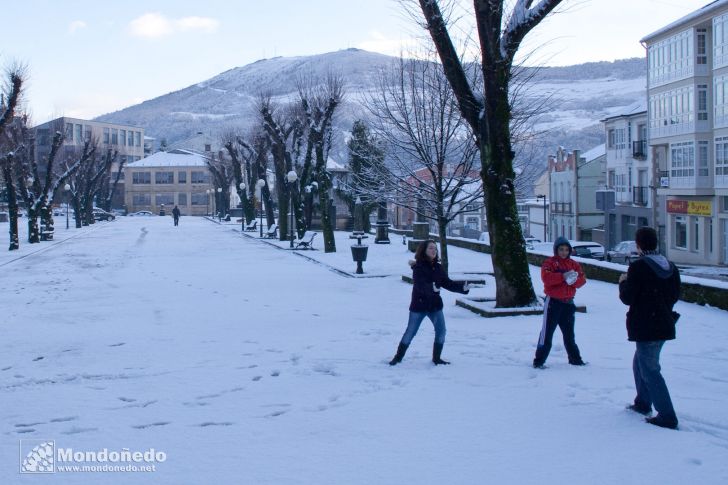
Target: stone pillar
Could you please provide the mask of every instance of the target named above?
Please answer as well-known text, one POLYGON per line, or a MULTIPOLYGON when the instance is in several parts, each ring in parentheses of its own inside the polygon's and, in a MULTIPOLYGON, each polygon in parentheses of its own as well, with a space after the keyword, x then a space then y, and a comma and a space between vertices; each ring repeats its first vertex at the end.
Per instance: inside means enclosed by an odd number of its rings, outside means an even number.
POLYGON ((375 244, 391 244, 388 236, 388 229, 389 225, 387 217, 387 210, 386 201, 382 200, 379 204, 377 221, 376 225, 377 231, 375 240, 375 244))

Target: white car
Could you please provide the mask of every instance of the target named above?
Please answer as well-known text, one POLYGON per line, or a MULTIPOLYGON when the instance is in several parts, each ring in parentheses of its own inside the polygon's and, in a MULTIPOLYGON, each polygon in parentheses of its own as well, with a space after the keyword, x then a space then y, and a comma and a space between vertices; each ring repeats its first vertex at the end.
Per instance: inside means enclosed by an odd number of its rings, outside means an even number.
POLYGON ((134 212, 128 214, 128 217, 150 217, 154 215, 152 212, 143 210, 141 211, 134 212))
POLYGON ((605 260, 605 250, 602 245, 594 242, 586 241, 569 241, 572 247, 572 256, 601 260, 605 260))

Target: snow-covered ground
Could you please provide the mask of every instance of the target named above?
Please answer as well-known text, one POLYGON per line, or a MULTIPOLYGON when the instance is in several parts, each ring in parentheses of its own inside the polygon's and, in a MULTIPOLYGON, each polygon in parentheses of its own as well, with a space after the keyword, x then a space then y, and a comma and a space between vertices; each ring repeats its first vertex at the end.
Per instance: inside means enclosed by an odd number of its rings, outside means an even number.
MULTIPOLYGON (((78 451, 154 449, 166 453, 166 460, 149 473, 56 473, 47 483, 262 484, 501 484, 614 483, 719 484, 728 482, 727 312, 679 302, 678 339, 665 345, 661 364, 681 423, 679 432, 648 426, 640 416, 624 410, 634 395, 631 371, 633 344, 626 342, 623 305, 618 301, 616 285, 591 281, 580 291, 577 299, 588 307, 588 314, 577 314, 577 341, 589 367, 569 367, 558 332, 547 370, 533 370, 530 365, 541 324, 541 316, 484 319, 454 305, 455 294, 444 294, 448 334, 443 356, 454 364, 436 367, 430 363, 433 328, 425 321, 401 366, 387 366, 404 329, 411 287, 399 279, 410 256, 400 243, 372 248, 367 267, 393 276, 377 278, 348 278, 294 254, 240 235, 239 228, 185 216, 175 228, 170 218, 125 218, 81 230, 63 243, 20 246, 22 251, 43 250, 17 260, 2 254, 0 288, 0 417, 0 484, 30 483, 32 477, 20 474, 19 439, 55 440, 56 447, 78 451)), ((489 271, 489 256, 452 247, 452 271, 489 271)), ((490 282, 478 294, 494 294, 490 282)), ((348 246, 338 249, 350 259, 348 246)), ((325 262, 328 255, 311 251, 325 262)))

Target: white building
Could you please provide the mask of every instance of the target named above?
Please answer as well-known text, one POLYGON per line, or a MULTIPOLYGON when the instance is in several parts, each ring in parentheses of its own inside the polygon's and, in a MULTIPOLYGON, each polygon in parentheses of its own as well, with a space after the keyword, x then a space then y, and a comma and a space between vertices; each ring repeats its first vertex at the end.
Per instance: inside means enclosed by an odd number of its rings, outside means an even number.
POLYGON ((606 190, 599 191, 597 197, 597 205, 604 213, 605 246, 609 248, 624 240, 634 240, 636 229, 645 226, 657 227, 658 208, 655 204, 655 185, 653 181, 657 178, 647 144, 647 113, 644 105, 635 105, 622 114, 603 119, 607 142, 606 147, 606 190))
POLYGON ((604 223, 604 215, 596 206, 596 192, 605 182, 602 170, 602 165, 605 158, 605 145, 602 144, 582 154, 577 150, 566 152, 561 146, 557 152, 556 156, 549 156, 548 165, 551 204, 550 213, 550 227, 549 236, 553 240, 560 236, 573 240, 592 241, 592 230, 604 223))
POLYGON ((647 50, 648 72, 648 113, 649 143, 653 159, 661 171, 659 196, 666 199, 665 233, 659 235, 665 240, 668 257, 677 263, 728 264, 728 0, 718 0, 646 36, 642 41, 647 50))

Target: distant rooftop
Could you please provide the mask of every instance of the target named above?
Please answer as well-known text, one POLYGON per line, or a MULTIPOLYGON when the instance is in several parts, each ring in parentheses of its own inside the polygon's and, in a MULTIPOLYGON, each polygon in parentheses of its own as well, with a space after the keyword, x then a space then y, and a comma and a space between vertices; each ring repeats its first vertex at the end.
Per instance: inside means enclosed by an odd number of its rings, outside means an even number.
POLYGON ((205 158, 200 155, 180 150, 176 150, 171 152, 159 152, 126 165, 127 168, 163 167, 206 167, 205 158))

